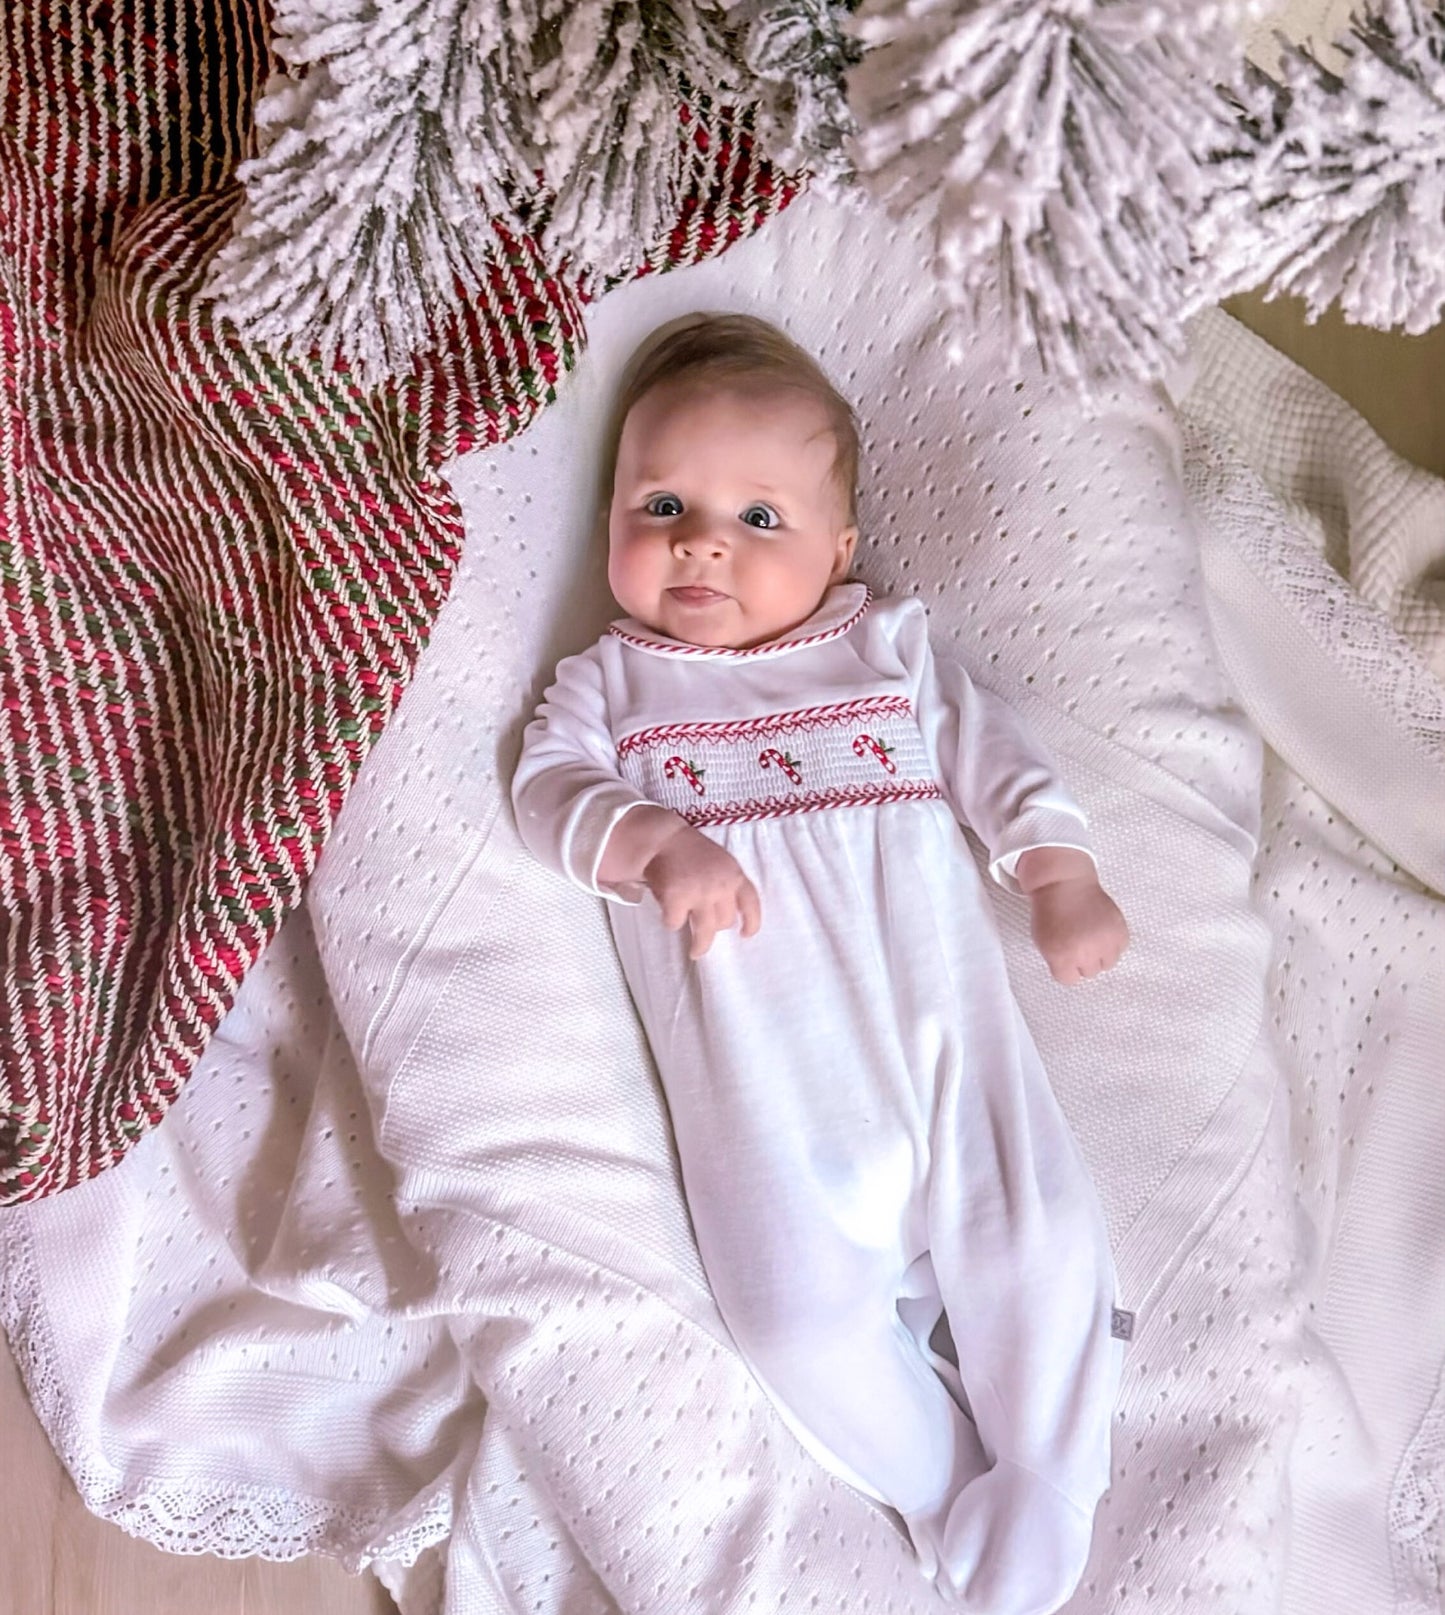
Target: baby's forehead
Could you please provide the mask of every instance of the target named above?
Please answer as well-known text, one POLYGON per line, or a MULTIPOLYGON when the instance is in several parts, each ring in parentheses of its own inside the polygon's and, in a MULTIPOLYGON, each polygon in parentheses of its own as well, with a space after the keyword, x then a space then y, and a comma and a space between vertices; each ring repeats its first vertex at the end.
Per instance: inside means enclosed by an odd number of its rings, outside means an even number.
POLYGON ((633 402, 624 420, 624 434, 633 438, 665 430, 681 415, 714 414, 720 421, 754 423, 762 413, 775 422, 789 417, 806 436, 834 433, 826 406, 809 388, 768 375, 728 375, 722 378, 685 376, 662 379, 633 402))

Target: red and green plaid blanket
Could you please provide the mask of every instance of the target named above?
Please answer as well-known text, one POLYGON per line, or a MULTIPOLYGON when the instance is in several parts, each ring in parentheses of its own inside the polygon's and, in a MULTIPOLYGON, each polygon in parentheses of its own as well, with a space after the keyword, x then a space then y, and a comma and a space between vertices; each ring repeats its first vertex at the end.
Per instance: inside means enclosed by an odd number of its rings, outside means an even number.
MULTIPOLYGON (((437 468, 453 454, 514 436, 548 403, 582 348, 586 277, 553 272, 532 241, 498 232, 489 272, 410 376, 368 393, 334 365, 263 351, 211 317, 198 289, 240 198, 232 173, 249 148, 252 103, 270 68, 261 0, 8 0, 0 9, 0 350, 4 361, 0 426, 0 1063, 0 1203, 36 1198, 82 1181, 114 1163, 173 1103, 250 967, 299 898, 365 755, 403 693, 450 585, 463 536, 458 510, 437 468)), ((665 242, 639 245, 638 274, 711 257, 785 206, 796 188, 753 153, 747 121, 700 99, 678 111, 690 179, 679 220, 665 242)))

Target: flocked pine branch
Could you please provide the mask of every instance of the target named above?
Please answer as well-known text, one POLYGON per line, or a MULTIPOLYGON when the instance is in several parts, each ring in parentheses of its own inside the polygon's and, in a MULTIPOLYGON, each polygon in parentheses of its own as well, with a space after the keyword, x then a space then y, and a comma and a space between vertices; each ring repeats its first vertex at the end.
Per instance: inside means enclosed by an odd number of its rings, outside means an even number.
POLYGON ((934 220, 934 268, 953 304, 977 318, 997 278, 1015 351, 1036 345, 1045 363, 1077 381, 1120 374, 1156 379, 1183 353, 1192 268, 1191 221, 1203 206, 1212 182, 1205 159, 1228 140, 1234 113, 1216 86, 1239 71, 1239 6, 1198 0, 865 0, 853 23, 868 52, 849 76, 849 97, 861 128, 856 143, 859 174, 870 193, 898 212, 924 206, 934 220))
POLYGON ((743 0, 734 13, 745 26, 743 54, 751 79, 750 98, 756 102, 756 126, 759 143, 773 161, 792 171, 807 170, 821 189, 837 197, 855 199, 853 165, 846 148, 857 127, 845 95, 845 74, 861 58, 862 48, 845 27, 849 6, 832 0, 743 0))
POLYGON ((1345 60, 1333 70, 1306 48, 1287 47, 1273 80, 1254 73, 1245 97, 1248 137, 1238 140, 1222 166, 1229 182, 1197 223, 1200 258, 1216 267, 1215 294, 1267 284, 1270 293, 1302 297, 1312 320, 1334 303, 1351 322, 1421 334, 1445 315, 1445 6, 1425 0, 1377 0, 1376 8, 1355 19, 1338 47, 1345 60))
POLYGON ((683 169, 677 113, 685 82, 723 96, 741 91, 748 80, 722 0, 540 0, 533 86, 545 177, 556 198, 541 238, 550 251, 606 275, 637 261, 678 207, 683 169))
POLYGON ((715 97, 756 102, 763 147, 839 180, 847 179, 842 150, 848 120, 841 75, 857 48, 838 28, 848 0, 276 0, 274 49, 289 71, 269 85, 257 113, 262 152, 239 170, 246 198, 206 288, 252 337, 339 354, 368 382, 405 368, 465 286, 478 282, 494 243, 493 223, 534 230, 550 259, 604 275, 642 260, 675 215, 686 165, 677 113, 685 84, 715 97))
POLYGON ((493 244, 492 217, 521 229, 533 175, 541 162, 526 72, 531 45, 518 0, 276 0, 273 46, 292 74, 272 80, 256 112, 262 153, 239 168, 246 195, 229 240, 212 266, 206 290, 252 337, 339 354, 370 382, 402 369, 425 344, 432 320, 456 302, 456 279, 475 284, 493 244))
POLYGON ((542 235, 544 245, 602 274, 636 263, 676 212, 684 166, 677 140, 677 109, 686 87, 752 107, 759 145, 771 160, 844 191, 853 173, 843 147, 853 123, 844 94, 844 72, 861 53, 842 26, 848 0, 542 0, 543 35, 560 43, 533 76, 546 179, 558 196, 542 235))

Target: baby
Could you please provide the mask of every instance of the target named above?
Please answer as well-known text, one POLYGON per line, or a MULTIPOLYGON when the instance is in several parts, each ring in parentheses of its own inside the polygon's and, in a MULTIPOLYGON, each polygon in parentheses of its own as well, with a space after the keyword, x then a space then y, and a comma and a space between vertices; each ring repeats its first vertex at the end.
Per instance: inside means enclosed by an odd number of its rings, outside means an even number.
POLYGON ((1043 1615, 1067 1599, 1085 1568, 1095 1506, 1107 1483, 1120 1348, 1110 1337, 1114 1276, 1100 1205, 1011 993, 992 908, 959 824, 984 842, 993 879, 1028 896, 1035 942, 1058 981, 1074 982, 1112 966, 1128 941, 1123 916, 1099 884, 1082 814, 1011 710, 931 653, 924 610, 916 600, 879 600, 849 576, 858 534, 854 488, 859 445, 851 411, 814 362, 779 331, 748 316, 704 316, 643 345, 621 390, 608 462, 609 584, 627 615, 587 652, 564 660, 526 737, 513 793, 520 833, 543 862, 610 903, 615 940, 664 1085, 701 1258, 735 1344, 799 1439, 832 1471, 900 1513, 925 1569, 970 1609, 994 1615, 1043 1615), (934 1347, 945 1315, 958 1366, 934 1347))

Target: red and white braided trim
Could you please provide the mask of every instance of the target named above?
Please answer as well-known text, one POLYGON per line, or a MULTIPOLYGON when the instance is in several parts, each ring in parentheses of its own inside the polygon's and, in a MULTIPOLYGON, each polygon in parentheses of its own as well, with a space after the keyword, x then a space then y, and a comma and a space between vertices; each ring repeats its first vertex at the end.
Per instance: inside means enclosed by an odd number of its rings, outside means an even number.
POLYGON ((935 782, 916 780, 887 784, 834 787, 782 797, 774 796, 676 810, 694 827, 726 825, 834 808, 878 805, 889 801, 908 800, 942 800, 942 791, 935 782))
POLYGON ((815 706, 746 720, 684 723, 649 728, 626 735, 616 743, 619 760, 654 747, 688 744, 716 744, 771 738, 786 733, 814 731, 880 717, 911 718, 913 706, 905 696, 877 696, 842 703, 815 706))

